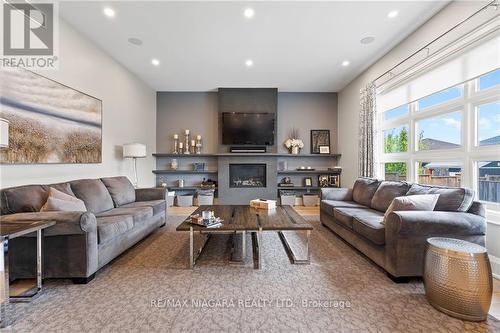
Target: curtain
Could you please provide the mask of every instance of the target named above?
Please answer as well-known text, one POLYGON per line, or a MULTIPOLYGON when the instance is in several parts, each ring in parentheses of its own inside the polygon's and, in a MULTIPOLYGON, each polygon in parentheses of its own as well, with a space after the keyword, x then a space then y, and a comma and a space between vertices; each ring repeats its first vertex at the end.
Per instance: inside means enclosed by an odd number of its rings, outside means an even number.
POLYGON ((359 176, 364 177, 376 177, 375 171, 376 145, 376 128, 375 124, 376 118, 376 89, 374 83, 370 83, 364 88, 360 89, 360 103, 359 126, 359 176))

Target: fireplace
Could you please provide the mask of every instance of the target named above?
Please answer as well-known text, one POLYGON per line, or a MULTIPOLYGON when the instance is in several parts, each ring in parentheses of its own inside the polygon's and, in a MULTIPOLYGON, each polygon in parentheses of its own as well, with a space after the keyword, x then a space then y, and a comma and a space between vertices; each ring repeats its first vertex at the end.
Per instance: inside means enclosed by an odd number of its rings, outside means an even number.
POLYGON ((229 188, 253 188, 266 187, 266 164, 229 164, 229 188))

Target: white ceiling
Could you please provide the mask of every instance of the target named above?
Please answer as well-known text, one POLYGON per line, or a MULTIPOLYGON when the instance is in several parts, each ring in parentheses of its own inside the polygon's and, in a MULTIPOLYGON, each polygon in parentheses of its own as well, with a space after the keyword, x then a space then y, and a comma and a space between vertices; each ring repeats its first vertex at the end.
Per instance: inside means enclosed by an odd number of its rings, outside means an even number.
POLYGON ((60 13, 65 20, 96 43, 109 54, 158 91, 212 91, 219 87, 277 87, 280 91, 311 92, 338 91, 447 4, 445 1, 404 1, 266 2, 242 2, 236 1, 214 2, 171 2, 159 1, 91 2, 60 2, 60 13), (111 19, 103 15, 104 6, 111 6, 117 15, 111 19), (247 6, 256 10, 253 19, 246 19, 242 13, 247 6), (375 42, 365 46, 359 42, 365 36, 375 36, 375 42), (144 43, 140 46, 132 45, 127 41, 129 37, 140 38, 144 43), (399 15, 391 20, 386 15, 393 10, 399 10, 399 15), (162 64, 157 67, 151 65, 151 58, 158 58, 162 64), (255 65, 248 69, 245 64, 246 59, 252 59, 255 65), (350 67, 340 66, 343 60, 350 60, 350 67))

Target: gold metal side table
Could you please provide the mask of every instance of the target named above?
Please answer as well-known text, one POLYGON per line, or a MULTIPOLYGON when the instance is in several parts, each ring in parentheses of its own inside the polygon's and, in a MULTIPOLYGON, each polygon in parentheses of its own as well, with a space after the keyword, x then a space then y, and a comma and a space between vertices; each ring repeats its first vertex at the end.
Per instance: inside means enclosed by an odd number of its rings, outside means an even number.
POLYGON ((424 284, 427 298, 430 304, 440 311, 457 318, 473 321, 481 321, 486 320, 491 303, 493 287, 492 273, 487 251, 483 246, 462 240, 449 238, 434 237, 427 240, 424 269, 424 284))

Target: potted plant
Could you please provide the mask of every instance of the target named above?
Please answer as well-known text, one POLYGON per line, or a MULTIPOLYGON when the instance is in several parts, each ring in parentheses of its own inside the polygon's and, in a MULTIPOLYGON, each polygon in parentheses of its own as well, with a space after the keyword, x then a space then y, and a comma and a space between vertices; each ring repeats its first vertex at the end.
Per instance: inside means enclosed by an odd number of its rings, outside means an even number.
POLYGON ((300 138, 299 140, 298 130, 296 129, 292 129, 290 133, 290 138, 286 140, 284 144, 291 154, 299 154, 301 149, 304 147, 304 143, 300 138))

